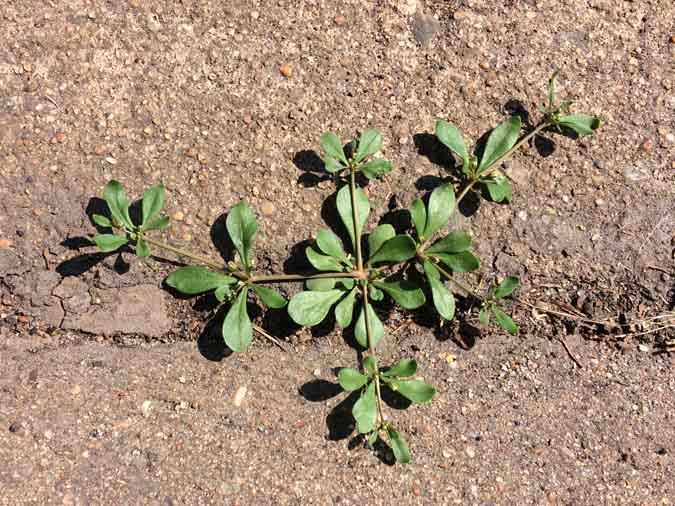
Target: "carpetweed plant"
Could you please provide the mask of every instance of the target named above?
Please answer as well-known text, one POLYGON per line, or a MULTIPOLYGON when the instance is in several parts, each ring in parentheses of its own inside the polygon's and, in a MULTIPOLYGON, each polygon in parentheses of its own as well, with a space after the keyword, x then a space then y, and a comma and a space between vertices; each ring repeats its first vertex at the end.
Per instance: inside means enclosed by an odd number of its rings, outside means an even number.
POLYGON ((300 326, 314 326, 323 321, 332 310, 339 328, 353 327, 354 340, 366 351, 359 369, 343 368, 338 372, 338 382, 344 390, 358 395, 352 411, 357 429, 372 448, 379 441, 389 444, 397 461, 406 464, 411 458, 407 444, 384 412, 383 389, 395 392, 414 403, 429 403, 435 395, 434 388, 416 377, 418 365, 414 359, 404 359, 392 365, 380 365, 376 350, 387 331, 375 308, 386 296, 406 310, 415 310, 425 305, 429 295, 439 318, 452 321, 456 310, 454 289, 477 301, 479 323, 487 327, 492 315, 498 325, 510 334, 517 334, 518 327, 500 304, 518 288, 519 280, 508 276, 482 295, 459 279, 459 275, 479 269, 479 261, 473 253, 471 236, 465 231, 441 232, 461 200, 477 185, 483 185, 494 202, 511 202, 512 190, 508 177, 500 169, 501 163, 536 135, 546 131, 571 131, 580 136, 591 134, 601 124, 596 117, 584 114, 569 114, 570 102, 556 104, 554 75, 549 82, 548 98, 539 123, 523 135, 520 117, 514 116, 492 129, 483 148, 474 154, 470 153, 459 130, 449 122, 440 119, 436 124, 436 136, 461 162, 463 182, 457 198, 452 183, 442 184, 433 190, 425 201, 419 197, 413 201, 409 210, 413 229, 398 232, 388 223, 367 230, 371 209, 367 195, 357 183, 358 172, 368 179, 378 178, 392 170, 392 163, 372 156, 380 152, 382 137, 377 130, 367 129, 345 150, 339 137, 330 131, 320 136, 326 169, 339 184, 336 202, 337 212, 349 242, 346 246, 335 232, 327 228, 317 231, 314 246, 307 247, 304 255, 317 272, 310 274, 264 274, 255 271, 253 244, 257 229, 256 217, 247 202, 241 201, 231 209, 226 220, 227 233, 237 253, 236 261, 219 263, 149 237, 149 232, 166 229, 170 218, 161 215, 165 188, 160 185, 148 189, 143 195, 141 224, 134 223, 130 217, 128 200, 120 183, 110 180, 103 193, 111 216, 93 215, 94 224, 115 233, 96 234, 92 239, 102 252, 112 252, 128 244, 142 258, 149 257, 151 247, 165 250, 202 265, 187 265, 172 272, 165 280, 167 285, 184 294, 195 295, 210 292, 227 309, 222 326, 222 335, 227 346, 236 352, 246 351, 253 339, 253 326, 246 306, 251 296, 268 308, 283 308, 288 302, 279 291, 264 285, 292 281, 304 282, 305 289, 292 296, 287 307, 289 315, 300 326))

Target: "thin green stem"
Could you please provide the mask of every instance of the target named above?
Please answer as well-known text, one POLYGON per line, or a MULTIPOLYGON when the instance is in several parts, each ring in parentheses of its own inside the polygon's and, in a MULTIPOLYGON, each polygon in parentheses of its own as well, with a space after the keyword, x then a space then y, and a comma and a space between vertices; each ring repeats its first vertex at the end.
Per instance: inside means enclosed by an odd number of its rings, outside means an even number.
MULTIPOLYGON (((361 231, 359 225, 359 221, 358 210, 356 206, 356 196, 355 169, 352 165, 350 168, 350 190, 355 248, 358 272, 363 276, 363 260, 361 248, 361 231)), ((361 289, 363 302, 364 320, 369 354, 374 358, 376 358, 372 335, 369 311, 368 292, 368 287, 366 282, 362 282, 361 289)), ((384 419, 379 378, 379 370, 375 376, 376 395, 378 415, 380 420, 380 424, 384 423, 384 419)))
MULTIPOLYGON (((526 135, 521 138, 514 146, 497 159, 489 169, 478 175, 481 179, 485 178, 491 175, 499 169, 499 165, 510 156, 524 144, 544 129, 552 125, 552 123, 548 120, 543 120, 536 128, 526 135)), ((476 179, 469 183, 457 197, 456 203, 457 207, 459 204, 466 195, 480 180, 476 179)))
POLYGON ((360 279, 360 274, 357 272, 351 271, 353 272, 331 273, 324 273, 312 275, 288 274, 255 275, 253 275, 247 280, 251 283, 268 283, 292 281, 304 281, 312 279, 348 278, 360 279))
MULTIPOLYGON (((459 281, 438 264, 434 262, 434 265, 439 272, 449 281, 462 290, 473 297, 478 300, 482 300, 482 298, 473 290, 459 281)), ((424 255, 419 256, 421 261, 427 260, 432 261, 424 255)))
MULTIPOLYGON (((364 283, 361 287, 364 309, 364 320, 366 331, 369 354, 374 358, 376 358, 375 351, 372 341, 372 336, 370 322, 370 318, 368 309, 369 305, 368 298, 368 286, 364 283)), ((384 423, 384 418, 381 395, 381 389, 379 379, 379 369, 374 378, 376 389, 376 394, 378 415, 380 420, 380 424, 384 423)))
POLYGON ((174 253, 180 256, 185 257, 219 270, 231 273, 231 270, 224 264, 188 251, 176 247, 153 239, 144 235, 143 239, 146 243, 174 253))

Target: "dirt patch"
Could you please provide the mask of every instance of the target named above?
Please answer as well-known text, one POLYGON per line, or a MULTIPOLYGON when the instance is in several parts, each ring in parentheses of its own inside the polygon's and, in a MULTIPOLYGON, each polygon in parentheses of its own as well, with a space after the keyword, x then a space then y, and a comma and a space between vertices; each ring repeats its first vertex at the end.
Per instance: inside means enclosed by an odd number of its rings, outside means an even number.
POLYGON ((27 0, 3 5, 0 59, 0 318, 2 371, 0 396, 1 480, 10 487, 0 503, 203 504, 240 500, 242 504, 390 504, 387 494, 410 504, 661 504, 672 495, 672 356, 652 353, 674 336, 671 328, 626 339, 654 327, 630 328, 630 322, 665 314, 675 304, 675 157, 673 5, 667 0, 587 3, 387 0, 370 4, 343 2, 90 2, 53 6, 27 0), (311 381, 335 382, 327 367, 354 364, 355 356, 332 328, 299 330, 279 311, 256 320, 297 350, 287 354, 263 344, 246 357, 228 356, 213 336, 218 326, 208 301, 179 301, 158 288, 172 262, 139 261, 129 254, 102 255, 81 238, 94 231, 87 216, 101 207, 100 190, 114 176, 136 196, 160 179, 167 187, 168 213, 183 213, 165 236, 169 241, 217 258, 224 211, 244 197, 258 213, 257 264, 269 272, 284 270, 306 240, 332 216, 335 187, 316 160, 318 136, 329 128, 348 138, 367 126, 382 129, 393 173, 367 186, 375 215, 389 221, 414 198, 455 177, 454 164, 431 137, 435 118, 449 119, 473 140, 517 110, 535 119, 549 74, 561 68, 560 93, 575 101, 574 109, 599 114, 605 125, 594 137, 577 140, 558 135, 540 138, 505 166, 516 191, 511 207, 476 199, 455 215, 453 227, 472 231, 483 268, 468 280, 483 285, 498 274, 517 274, 525 281, 520 299, 611 325, 565 321, 520 304, 512 309, 524 332, 517 338, 468 331, 476 322, 459 322, 440 330, 431 317, 392 313, 384 352, 390 359, 412 353, 441 393, 438 403, 394 415, 413 445, 415 464, 403 470, 389 467, 357 445, 334 442, 326 422, 341 398, 309 401, 295 389, 311 381), (230 397, 246 384, 249 402, 233 407, 230 397), (459 354, 458 369, 450 369, 439 353, 459 354), (558 340, 562 338, 585 368, 579 370, 558 340), (142 304, 152 317, 136 318, 142 304), (149 417, 140 409, 150 399, 149 417))

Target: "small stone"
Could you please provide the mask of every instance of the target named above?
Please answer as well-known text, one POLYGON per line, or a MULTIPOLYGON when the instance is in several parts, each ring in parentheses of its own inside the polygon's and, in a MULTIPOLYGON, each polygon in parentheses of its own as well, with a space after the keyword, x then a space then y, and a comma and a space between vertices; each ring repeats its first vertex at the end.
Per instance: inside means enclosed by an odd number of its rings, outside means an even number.
POLYGON ((0 250, 4 250, 10 248, 11 244, 12 246, 12 241, 11 241, 8 239, 4 238, 0 238, 0 250))
POLYGON ((234 405, 239 408, 242 404, 245 396, 246 396, 247 390, 246 386, 243 386, 239 387, 235 394, 234 401, 234 405))
POLYGON ((412 493, 417 497, 421 496, 421 490, 418 485, 414 485, 412 488, 412 493))
POLYGON ((183 221, 185 217, 184 213, 182 211, 178 211, 174 214, 173 218, 174 220, 179 221, 183 221))
POLYGON ((22 67, 25 72, 32 72, 33 70, 32 64, 28 63, 23 63, 22 67))
POLYGON ((465 453, 466 453, 468 457, 473 459, 475 456, 475 451, 473 447, 469 446, 465 449, 465 453))
POLYGON ((50 430, 48 430, 44 432, 44 435, 45 439, 50 440, 53 438, 53 432, 50 430))
POLYGON ((130 426, 130 421, 128 420, 120 420, 112 423, 112 429, 116 431, 120 431, 127 430, 130 426))
POLYGON ((116 165, 117 162, 116 159, 110 156, 105 158, 105 161, 111 165, 116 165))
POLYGON ((650 154, 653 150, 654 146, 654 142, 650 139, 645 139, 641 145, 641 149, 645 152, 650 154))
POLYGON ((287 78, 290 78, 292 74, 292 70, 291 66, 287 64, 284 64, 280 66, 279 70, 282 75, 287 78))
POLYGON ((630 181, 636 182, 644 179, 648 176, 645 171, 639 167, 631 166, 624 169, 623 174, 626 179, 630 181))
POLYGON ((107 150, 105 146, 100 144, 98 145, 96 145, 94 149, 94 153, 99 156, 101 156, 105 154, 107 150))
POLYGON ((184 152, 185 156, 192 158, 195 158, 197 155, 197 151, 193 148, 187 148, 184 152))
POLYGON ((638 347, 639 351, 644 352, 649 352, 650 350, 648 346, 643 344, 639 344, 638 347))
POLYGON ((338 26, 343 26, 346 22, 346 18, 342 15, 336 15, 334 19, 334 23, 338 26))
POLYGON ((674 143, 675 141, 675 134, 671 133, 667 133, 664 137, 665 137, 665 141, 668 143, 674 143))
POLYGON ((71 390, 71 394, 74 396, 79 396, 81 392, 81 388, 80 385, 75 385, 71 390))
POLYGON ((152 134, 153 130, 152 128, 148 126, 149 127, 145 127, 143 131, 146 135, 148 135, 152 134))
POLYGON ((674 44, 675 44, 675 35, 672 35, 670 38, 670 42, 674 44))
POLYGON ((318 377, 321 375, 321 370, 322 369, 318 368, 313 371, 313 376, 318 377))
POLYGON ((180 376, 178 380, 179 380, 180 383, 185 384, 186 382, 186 378, 184 376, 180 376))
POLYGON ((142 403, 141 408, 141 412, 146 419, 150 414, 152 403, 150 400, 147 400, 142 403))
POLYGON ((470 17, 471 13, 469 10, 463 9, 462 9, 455 11, 453 14, 453 19, 457 21, 457 20, 461 20, 470 17))
POLYGON ((15 433, 19 432, 20 428, 20 424, 16 422, 14 422, 10 424, 8 428, 9 432, 14 433, 15 433))
POLYGON ((440 25, 439 21, 430 15, 418 12, 414 17, 412 25, 413 33, 418 43, 425 46, 433 38, 440 29, 440 25))
POLYGON ((56 142, 61 143, 65 142, 66 138, 66 134, 63 132, 57 132, 54 138, 55 138, 56 142))
POLYGON ((271 202, 267 201, 261 205, 261 212, 265 215, 271 215, 274 213, 275 209, 274 205, 271 202))
POLYGON ((298 420, 293 424, 294 428, 299 429, 305 427, 305 422, 302 420, 298 420))

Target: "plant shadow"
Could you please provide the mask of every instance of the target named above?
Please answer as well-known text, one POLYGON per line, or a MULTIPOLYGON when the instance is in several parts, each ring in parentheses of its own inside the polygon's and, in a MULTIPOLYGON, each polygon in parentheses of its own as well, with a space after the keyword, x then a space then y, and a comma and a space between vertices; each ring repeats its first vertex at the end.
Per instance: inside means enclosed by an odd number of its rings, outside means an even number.
POLYGON ((233 354, 232 350, 227 347, 224 341, 222 333, 222 324, 225 314, 225 308, 219 308, 215 315, 206 323, 197 339, 197 347, 200 354, 206 359, 210 361, 219 362, 233 354))
POLYGON ((223 213, 215 219, 210 228, 210 237, 213 244, 219 253, 224 262, 228 262, 234 259, 234 253, 235 249, 233 244, 227 231, 226 222, 228 213, 223 213))

